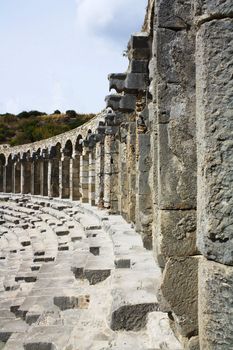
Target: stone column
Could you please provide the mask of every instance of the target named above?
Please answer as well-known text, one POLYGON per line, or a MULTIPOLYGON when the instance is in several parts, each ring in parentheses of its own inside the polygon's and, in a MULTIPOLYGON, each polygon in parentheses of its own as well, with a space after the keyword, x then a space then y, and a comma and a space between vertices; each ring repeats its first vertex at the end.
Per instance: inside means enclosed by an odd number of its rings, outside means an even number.
POLYGON ((4 175, 4 165, 0 163, 0 192, 3 192, 4 175))
POLYGON ((13 192, 13 162, 10 160, 9 159, 7 163, 4 167, 4 182, 3 186, 4 188, 4 192, 9 193, 13 192))
POLYGON ((20 193, 21 189, 20 187, 21 179, 21 165, 19 161, 17 160, 16 160, 13 165, 13 193, 20 193))
POLYGON ((70 198, 70 157, 68 156, 62 155, 61 159, 59 163, 59 194, 60 198, 70 198))
POLYGON ((48 159, 44 158, 42 158, 39 165, 40 167, 40 195, 43 196, 48 196, 48 159))
POLYGON ((31 194, 34 195, 39 195, 40 193, 40 184, 41 180, 40 175, 40 160, 36 159, 32 159, 31 162, 31 194))
POLYGON ((131 222, 135 223, 135 219, 136 199, 136 128, 135 121, 133 122, 129 122, 128 128, 127 147, 127 164, 128 188, 128 213, 127 217, 129 222, 131 222))
POLYGON ((137 166, 136 189, 136 218, 135 216, 136 224, 136 228, 138 232, 142 235, 144 246, 148 249, 152 249, 152 201, 150 183, 150 172, 152 164, 151 154, 150 137, 150 133, 142 134, 138 133, 137 136, 137 166))
POLYGON ((86 153, 83 152, 80 158, 80 174, 81 192, 81 202, 84 203, 88 203, 89 199, 88 188, 89 190, 89 176, 88 172, 89 168, 89 156, 88 152, 86 153))
MULTIPOLYGON (((118 176, 119 188, 119 194, 118 209, 122 216, 127 220, 128 208, 128 184, 127 163, 127 143, 126 145, 127 139, 126 141, 125 138, 119 143, 119 172, 118 176)), ((123 131, 121 127, 121 133, 125 133, 125 128, 123 131)))
POLYGON ((159 193, 153 195, 153 201, 158 201, 157 211, 154 215, 154 224, 156 228, 155 237, 155 254, 158 261, 163 270, 162 293, 165 301, 165 308, 172 316, 171 324, 177 335, 182 335, 183 339, 187 342, 189 338, 198 334, 197 311, 198 297, 197 284, 198 261, 195 257, 198 253, 196 242, 196 175, 197 171, 196 160, 196 127, 195 70, 195 43, 196 29, 193 18, 193 1, 186 1, 182 3, 177 0, 172 1, 157 1, 156 6, 155 33, 153 44, 153 61, 155 78, 150 89, 153 94, 154 110, 157 127, 153 127, 154 139, 158 158, 153 154, 157 163, 157 172, 153 170, 158 180, 155 190, 159 193), (182 285, 183 295, 179 294, 182 285))
POLYGON ((26 194, 30 193, 31 189, 31 162, 28 160, 21 160, 21 192, 22 194, 26 194))
POLYGON ((95 174, 96 172, 95 181, 95 205, 99 207, 99 208, 103 208, 104 204, 103 200, 104 196, 104 145, 103 141, 101 141, 96 144, 96 153, 95 174))
POLYGON ((95 155, 96 153, 95 148, 93 149, 91 149, 89 153, 89 190, 88 189, 89 195, 89 204, 94 206, 95 204, 95 177, 96 179, 95 164, 96 160, 95 159, 95 155))
POLYGON ((59 160, 56 158, 52 159, 49 159, 48 162, 48 196, 51 197, 59 197, 59 160))
POLYGON ((105 141, 104 148, 105 146, 104 161, 104 208, 110 208, 112 213, 118 213, 118 199, 119 183, 118 185, 119 177, 119 151, 118 142, 115 138, 115 135, 105 135, 105 141))
POLYGON ((72 158, 71 160, 70 158, 70 199, 73 200, 80 200, 81 195, 80 190, 80 155, 78 154, 74 154, 72 158))
POLYGON ((198 225, 197 229, 198 247, 203 256, 199 270, 199 317, 200 349, 231 349, 233 342, 233 300, 232 296, 233 284, 233 188, 233 104, 232 56, 233 38, 233 6, 232 1, 219 1, 201 0, 196 5, 197 23, 199 24, 196 42, 196 72, 197 118, 198 193, 197 221, 198 225))

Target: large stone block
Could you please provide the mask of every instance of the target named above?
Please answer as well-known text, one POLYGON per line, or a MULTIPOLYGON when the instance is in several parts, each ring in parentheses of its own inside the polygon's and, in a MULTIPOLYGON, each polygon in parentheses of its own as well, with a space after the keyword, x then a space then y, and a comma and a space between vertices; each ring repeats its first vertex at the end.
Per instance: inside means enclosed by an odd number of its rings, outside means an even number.
POLYGON ((139 172, 142 172, 149 171, 152 165, 152 163, 150 151, 151 146, 150 143, 150 135, 148 134, 139 134, 137 135, 138 149, 138 154, 139 152, 138 159, 138 168, 139 172))
POLYGON ((190 209, 196 207, 196 163, 195 130, 194 122, 187 117, 183 117, 178 119, 174 118, 169 124, 160 124, 158 136, 159 138, 159 166, 158 164, 159 178, 158 199, 160 209, 190 209))
POLYGON ((115 89, 118 93, 123 91, 125 85, 126 73, 113 73, 108 76, 109 82, 110 91, 112 89, 115 89))
POLYGON ((113 94, 111 95, 109 95, 105 97, 106 106, 107 108, 109 107, 113 109, 114 110, 119 110, 119 107, 120 101, 122 97, 121 95, 113 94))
POLYGON ((129 66, 129 72, 132 73, 148 73, 148 60, 134 60, 134 59, 130 61, 129 66))
POLYGON ((125 86, 124 91, 129 93, 140 90, 138 91, 143 91, 146 89, 147 85, 148 76, 147 74, 139 73, 128 73, 125 82, 125 86))
POLYGON ((232 0, 195 0, 194 3, 195 15, 199 16, 203 16, 199 19, 202 20, 218 18, 220 15, 228 17, 232 16, 233 10, 233 4, 232 0))
POLYGON ((158 220, 157 250, 157 257, 160 264, 163 267, 168 259, 171 257, 180 256, 186 256, 193 255, 197 254, 196 241, 196 210, 182 210, 180 211, 176 210, 168 211, 160 210, 158 220))
POLYGON ((233 174, 233 81, 232 76, 233 54, 233 19, 223 19, 216 21, 216 20, 203 24, 197 35, 197 47, 199 48, 197 56, 197 122, 198 186, 198 246, 203 255, 210 259, 226 264, 233 265, 233 174))
POLYGON ((150 38, 148 34, 148 33, 143 32, 145 33, 139 33, 132 35, 128 45, 128 53, 129 59, 144 60, 149 59, 151 50, 150 49, 150 38))
POLYGON ((122 96, 121 100, 120 101, 119 110, 123 112, 133 112, 135 110, 136 106, 136 96, 127 94, 127 95, 122 96))
POLYGON ((229 266, 225 266, 221 264, 206 260, 205 258, 202 258, 199 265, 199 328, 200 348, 207 350, 231 350, 233 345, 233 299, 232 295, 233 285, 233 267, 229 266))
POLYGON ((192 23, 192 0, 185 1, 181 0, 157 0, 157 6, 156 11, 158 19, 158 26, 160 27, 174 29, 188 29, 192 23))
POLYGON ((181 115, 186 116, 194 114, 195 110, 195 61, 194 57, 195 39, 192 31, 177 31, 159 28, 156 34, 155 46, 156 66, 156 79, 155 83, 157 86, 157 98, 158 120, 159 123, 168 123, 171 117, 175 117, 177 118, 181 115))
POLYGON ((162 284, 161 287, 161 291, 166 311, 170 312, 174 321, 175 332, 185 337, 188 337, 196 335, 198 331, 198 265, 199 257, 178 257, 176 258, 170 258, 167 263, 164 271, 162 284))

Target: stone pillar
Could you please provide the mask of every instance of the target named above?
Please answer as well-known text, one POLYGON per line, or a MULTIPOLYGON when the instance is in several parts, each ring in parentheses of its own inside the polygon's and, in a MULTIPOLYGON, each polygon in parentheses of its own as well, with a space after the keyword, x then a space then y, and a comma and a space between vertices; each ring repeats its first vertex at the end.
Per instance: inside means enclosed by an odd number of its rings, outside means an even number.
POLYGON ((4 167, 4 185, 3 183, 4 192, 9 193, 13 192, 13 162, 10 160, 8 160, 8 162, 4 167))
POLYGON ((104 163, 104 208, 110 208, 112 213, 118 213, 118 199, 119 183, 118 185, 119 177, 119 162, 118 158, 119 156, 119 152, 118 141, 116 140, 114 135, 105 135, 105 141, 104 148, 105 146, 104 163))
POLYGON ((51 197, 59 197, 59 160, 56 158, 52 159, 49 159, 48 162, 48 196, 51 197))
POLYGON ((152 165, 150 140, 150 134, 149 133, 145 134, 137 134, 137 166, 136 189, 136 229, 142 236, 143 241, 144 245, 147 249, 152 249, 152 203, 150 183, 149 174, 150 176, 150 170, 152 165))
POLYGON ((232 305, 233 275, 233 236, 232 232, 233 222, 233 128, 233 115, 232 111, 233 91, 232 67, 233 27, 233 6, 232 1, 219 1, 201 0, 196 5, 196 20, 199 25, 196 41, 196 64, 197 70, 196 77, 197 85, 196 89, 197 101, 197 127, 198 183, 197 232, 198 247, 203 257, 199 270, 199 321, 200 343, 201 349, 231 349, 233 342, 233 309, 232 305))
POLYGON ((26 194, 30 193, 31 189, 31 162, 28 160, 21 160, 21 192, 22 194, 26 194))
POLYGON ((40 193, 40 185, 41 181, 40 174, 41 176, 40 169, 40 160, 36 159, 32 159, 31 162, 31 194, 34 195, 39 195, 40 193))
POLYGON ((42 158, 39 165, 40 167, 40 195, 43 196, 48 196, 48 160, 46 158, 42 158))
POLYGON ((80 158, 80 174, 81 192, 81 202, 84 203, 88 203, 89 199, 88 191, 89 187, 89 176, 88 172, 89 168, 89 155, 88 153, 84 153, 84 150, 80 158))
POLYGON ((119 145, 119 172, 118 176, 119 180, 119 194, 118 209, 122 216, 127 220, 128 210, 128 184, 127 163, 127 149, 126 140, 121 140, 121 141, 119 145))
POLYGON ((60 198, 70 198, 70 157, 68 156, 62 155, 62 157, 59 163, 59 194, 60 198))
POLYGON ((0 163, 0 192, 3 192, 4 175, 4 165, 0 163))
POLYGON ((17 160, 16 160, 13 165, 13 193, 20 193, 21 189, 21 165, 19 161, 17 160))
POLYGON ((95 205, 99 207, 99 208, 103 208, 104 204, 103 200, 104 196, 104 143, 101 141, 96 144, 96 153, 95 174, 96 172, 95 181, 95 205))
POLYGON ((88 189, 89 195, 89 204, 94 206, 95 204, 95 180, 96 176, 95 167, 95 161, 96 163, 95 157, 96 153, 95 148, 93 149, 91 149, 89 153, 89 190, 88 189))
POLYGON ((80 190, 80 156, 81 155, 77 154, 73 156, 73 157, 70 161, 70 199, 73 200, 80 200, 81 195, 80 190))
POLYGON ((198 253, 196 242, 196 175, 197 171, 196 160, 196 132, 195 49, 195 43, 196 29, 193 18, 193 1, 189 0, 182 3, 178 0, 170 1, 156 1, 155 33, 152 50, 153 56, 149 69, 156 75, 149 89, 153 95, 152 108, 150 112, 150 121, 154 111, 154 120, 157 125, 153 124, 154 142, 153 160, 157 169, 152 168, 158 183, 154 185, 153 200, 156 210, 153 225, 157 229, 154 232, 155 254, 159 264, 163 269, 162 293, 166 306, 165 311, 169 312, 172 319, 171 323, 177 335, 182 335, 187 343, 191 337, 197 336, 198 332, 197 314, 198 294, 197 290, 198 262, 195 257, 198 253), (184 273, 187 286, 185 286, 183 279, 184 273), (184 293, 181 297, 180 290, 181 286, 184 293), (189 288, 194 288, 192 296, 189 288), (192 308, 188 305, 191 299, 192 308))
POLYGON ((127 163, 128 187, 128 213, 127 217, 129 222, 131 222, 135 223, 136 219, 135 217, 136 203, 136 126, 135 121, 133 122, 129 122, 128 130, 127 145, 127 163))
MULTIPOLYGON (((157 114, 156 112, 157 110, 155 101, 153 101, 148 106, 149 112, 150 134, 151 159, 152 163, 149 176, 149 182, 151 191, 152 213, 152 242, 155 258, 157 261, 157 256, 159 242, 158 231, 159 233, 158 226, 158 211, 159 213, 158 206, 158 171, 159 173, 158 164, 158 131, 157 114)), ((155 88, 155 83, 153 79, 152 84, 153 88, 155 88)), ((153 94, 153 99, 155 100, 156 98, 153 94)))

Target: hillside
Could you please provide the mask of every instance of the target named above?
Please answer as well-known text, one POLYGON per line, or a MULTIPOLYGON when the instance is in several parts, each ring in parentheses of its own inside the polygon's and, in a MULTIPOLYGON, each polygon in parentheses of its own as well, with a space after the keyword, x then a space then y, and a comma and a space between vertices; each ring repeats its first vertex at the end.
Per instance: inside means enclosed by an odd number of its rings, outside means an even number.
POLYGON ((74 111, 66 111, 66 113, 60 113, 59 111, 55 111, 54 114, 48 115, 46 113, 35 111, 28 112, 23 112, 17 115, 12 114, 8 113, 4 114, 0 114, 0 144, 9 144, 12 146, 20 145, 37 141, 51 137, 65 132, 75 128, 83 124, 91 119, 96 115, 92 114, 79 114, 74 111))

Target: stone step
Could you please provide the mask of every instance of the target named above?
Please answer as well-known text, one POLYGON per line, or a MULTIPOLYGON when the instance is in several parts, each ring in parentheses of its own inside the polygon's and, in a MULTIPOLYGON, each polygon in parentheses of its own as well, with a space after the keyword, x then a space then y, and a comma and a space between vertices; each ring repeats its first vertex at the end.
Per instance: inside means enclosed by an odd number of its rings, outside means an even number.
POLYGON ((27 331, 28 327, 28 326, 25 322, 20 319, 11 320, 5 319, 7 320, 0 320, 0 340, 1 342, 6 343, 12 334, 17 333, 24 333, 27 331))
POLYGON ((45 327, 39 326, 31 328, 27 335, 27 339, 24 343, 24 350, 60 350, 65 349, 69 339, 72 330, 71 327, 65 326, 43 326, 45 327))
POLYGON ((148 314, 147 327, 147 331, 151 348, 155 349, 159 349, 163 348, 169 350, 182 350, 182 347, 180 343, 176 338, 170 327, 168 315, 165 313, 157 311, 158 312, 152 312, 148 314))
MULTIPOLYGON (((152 333, 154 319, 149 315, 159 314, 157 300, 155 296, 160 272, 153 259, 152 253, 144 250, 141 238, 123 218, 117 215, 109 215, 105 210, 101 211, 88 205, 80 205, 70 201, 34 197, 27 202, 21 201, 14 206, 20 211, 27 206, 26 210, 34 210, 33 224, 35 228, 21 229, 13 229, 3 235, 8 235, 9 241, 0 239, 0 244, 6 251, 6 260, 0 261, 0 308, 8 312, 3 319, 10 317, 12 321, 18 318, 27 326, 25 337, 20 332, 18 347, 14 333, 10 334, 5 346, 7 350, 25 350, 70 349, 85 350, 89 348, 93 350, 113 349, 118 350, 158 350, 157 338, 152 333), (3 282, 6 277, 20 286, 17 290, 4 291, 3 282), (17 242, 15 247, 16 253, 10 253, 13 242, 17 242), (31 276, 36 280, 29 281, 31 276)), ((166 346, 171 346, 167 341, 166 346)))

